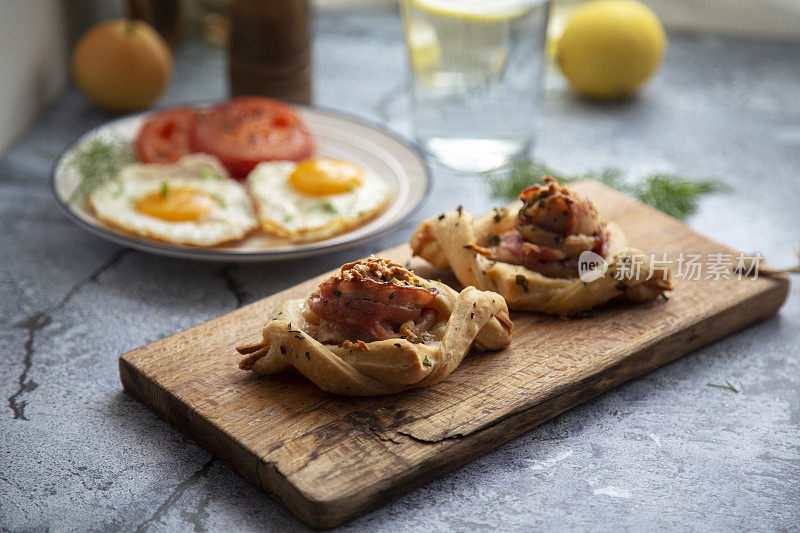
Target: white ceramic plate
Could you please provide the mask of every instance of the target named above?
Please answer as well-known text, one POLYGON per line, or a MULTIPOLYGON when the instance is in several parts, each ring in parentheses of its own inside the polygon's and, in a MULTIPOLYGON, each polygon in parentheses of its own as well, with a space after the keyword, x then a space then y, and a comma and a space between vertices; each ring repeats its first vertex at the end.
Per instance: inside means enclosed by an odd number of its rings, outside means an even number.
POLYGON ((340 158, 354 163, 384 180, 392 192, 392 199, 385 211, 365 224, 346 233, 327 239, 311 243, 297 244, 259 232, 235 244, 210 248, 201 248, 164 243, 124 233, 106 225, 96 218, 83 197, 68 201, 79 182, 79 177, 67 163, 71 153, 80 145, 95 137, 115 137, 133 141, 148 113, 121 118, 87 132, 66 149, 54 167, 52 185, 57 201, 71 218, 81 227, 101 237, 121 245, 152 253, 195 260, 237 262, 264 262, 311 256, 345 248, 374 239, 386 233, 409 217, 428 195, 430 187, 430 176, 424 159, 417 149, 399 137, 356 119, 316 108, 297 106, 314 137, 316 149, 315 156, 340 158))

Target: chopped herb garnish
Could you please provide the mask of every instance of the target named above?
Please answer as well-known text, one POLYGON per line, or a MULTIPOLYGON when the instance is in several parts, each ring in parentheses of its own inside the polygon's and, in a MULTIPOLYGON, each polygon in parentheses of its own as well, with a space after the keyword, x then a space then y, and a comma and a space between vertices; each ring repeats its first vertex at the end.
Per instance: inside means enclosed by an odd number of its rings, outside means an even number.
POLYGON ((199 177, 203 180, 214 180, 219 181, 221 178, 217 173, 210 169, 202 169, 199 173, 199 177))
POLYGON ((461 205, 459 205, 456 210, 458 213, 459 217, 461 217, 463 213, 463 206, 461 205))
POLYGON ((391 300, 394 299, 395 295, 396 297, 396 292, 394 292, 392 293, 387 297, 391 300))
POLYGON ((168 196, 169 190, 169 186, 167 182, 162 182, 160 192, 162 198, 166 198, 168 196))
POLYGON ((529 283, 527 279, 524 275, 520 274, 517 274, 515 280, 517 285, 521 286, 526 293, 530 291, 530 287, 529 283))
POLYGON ((499 246, 502 241, 502 237, 496 234, 493 234, 489 235, 488 240, 489 244, 493 246, 499 246))
POLYGON ((437 217, 439 221, 440 220, 443 220, 445 218, 445 214, 443 213, 441 214, 437 217))
POLYGON ((225 200, 219 195, 213 195, 214 198, 222 209, 226 209, 227 206, 225 200))
POLYGON ((332 292, 335 296, 339 297, 342 295, 341 291, 335 288, 333 290, 332 288, 332 292))
POLYGON ((318 210, 323 211, 330 214, 338 214, 339 210, 329 201, 325 201, 314 204, 307 209, 307 211, 313 211, 318 210))
POLYGON ((394 343, 394 346, 398 347, 402 347, 403 346, 399 343, 394 343))
POLYGON ((285 214, 283 218, 284 222, 290 222, 294 219, 294 215, 292 214, 285 214))
POLYGON ((432 363, 426 355, 423 360, 422 363, 423 366, 430 367, 432 366, 432 363))
POLYGON ((305 352, 305 354, 304 354, 307 359, 310 360, 310 354, 309 352, 305 352))
POLYGON ((493 218, 496 223, 501 221, 508 213, 508 209, 506 208, 494 208, 494 216, 493 218))

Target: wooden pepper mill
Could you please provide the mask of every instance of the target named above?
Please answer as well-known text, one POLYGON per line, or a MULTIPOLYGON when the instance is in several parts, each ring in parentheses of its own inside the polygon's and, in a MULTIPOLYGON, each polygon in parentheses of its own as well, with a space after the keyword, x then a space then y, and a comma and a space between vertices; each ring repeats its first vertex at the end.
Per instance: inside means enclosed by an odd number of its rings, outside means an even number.
POLYGON ((230 84, 231 95, 262 95, 301 104, 311 103, 312 87, 311 46, 309 33, 310 13, 308 0, 236 0, 231 11, 232 30, 229 52, 230 84))

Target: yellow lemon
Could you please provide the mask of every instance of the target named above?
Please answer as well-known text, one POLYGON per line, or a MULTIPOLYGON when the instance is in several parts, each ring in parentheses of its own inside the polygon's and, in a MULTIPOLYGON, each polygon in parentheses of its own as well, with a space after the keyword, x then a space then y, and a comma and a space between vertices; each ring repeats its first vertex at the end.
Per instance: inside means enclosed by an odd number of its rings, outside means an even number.
POLYGON ((667 41, 662 25, 654 12, 640 2, 633 0, 597 0, 585 4, 576 9, 569 19, 557 46, 557 61, 563 73, 575 89, 586 96, 597 98, 614 98, 632 94, 653 74, 660 64, 666 49, 667 41))
POLYGON ((154 28, 142 21, 121 19, 106 22, 94 27, 84 34, 76 46, 72 58, 72 70, 75 81, 86 96, 97 105, 108 110, 123 112, 145 109, 155 101, 168 84, 172 69, 172 59, 169 47, 154 28))

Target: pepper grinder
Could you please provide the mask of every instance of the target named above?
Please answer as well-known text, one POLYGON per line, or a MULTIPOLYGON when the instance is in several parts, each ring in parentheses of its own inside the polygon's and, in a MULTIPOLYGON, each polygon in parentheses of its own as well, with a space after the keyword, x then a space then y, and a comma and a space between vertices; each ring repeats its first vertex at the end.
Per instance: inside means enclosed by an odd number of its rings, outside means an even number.
POLYGON ((308 0, 237 0, 234 4, 231 13, 232 30, 229 51, 230 91, 232 96, 249 95, 262 95, 301 104, 311 104, 312 87, 311 43, 309 34, 310 16, 308 0))

